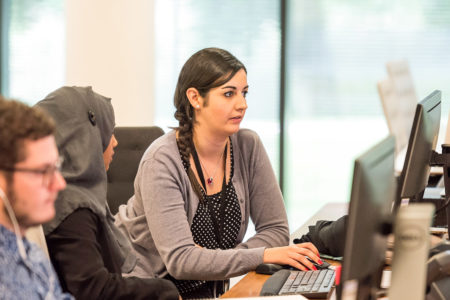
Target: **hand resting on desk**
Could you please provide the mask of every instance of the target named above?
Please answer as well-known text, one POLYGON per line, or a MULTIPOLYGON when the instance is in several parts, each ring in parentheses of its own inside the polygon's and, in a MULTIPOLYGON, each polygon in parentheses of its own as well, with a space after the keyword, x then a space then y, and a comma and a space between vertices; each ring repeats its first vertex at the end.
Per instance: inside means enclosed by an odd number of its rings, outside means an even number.
MULTIPOLYGON (((299 270, 289 265, 283 265, 267 263, 268 264, 264 263, 259 265, 258 265, 256 269, 255 270, 256 273, 261 274, 271 275, 282 269, 299 270)), ((331 265, 331 264, 323 260, 323 264, 313 263, 316 268, 320 270, 321 269, 328 269, 331 265)))
POLYGON ((313 244, 308 242, 309 243, 303 243, 282 247, 266 248, 264 252, 263 263, 270 263, 282 265, 288 265, 301 270, 305 271, 310 269, 317 270, 313 263, 308 259, 308 257, 313 261, 320 265, 323 263, 320 259, 318 250, 313 244))

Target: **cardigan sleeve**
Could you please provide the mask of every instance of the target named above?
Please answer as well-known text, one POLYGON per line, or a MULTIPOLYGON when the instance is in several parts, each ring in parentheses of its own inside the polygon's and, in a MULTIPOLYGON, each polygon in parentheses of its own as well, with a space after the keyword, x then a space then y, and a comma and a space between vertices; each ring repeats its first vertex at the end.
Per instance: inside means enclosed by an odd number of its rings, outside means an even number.
POLYGON ((100 221, 96 215, 88 209, 78 209, 70 215, 52 232, 46 237, 50 255, 63 287, 78 299, 178 299, 178 293, 174 285, 169 281, 161 279, 143 279, 135 277, 123 278, 119 272, 110 272, 105 265, 104 256, 111 249, 105 249, 98 239, 100 225, 100 221))
POLYGON ((246 199, 250 209, 250 216, 255 226, 256 234, 247 241, 238 245, 237 248, 276 247, 289 245, 289 230, 286 212, 282 195, 276 178, 268 156, 260 139, 256 133, 247 129, 239 131, 238 143, 241 155, 241 169, 246 182, 247 182, 249 199, 246 199))

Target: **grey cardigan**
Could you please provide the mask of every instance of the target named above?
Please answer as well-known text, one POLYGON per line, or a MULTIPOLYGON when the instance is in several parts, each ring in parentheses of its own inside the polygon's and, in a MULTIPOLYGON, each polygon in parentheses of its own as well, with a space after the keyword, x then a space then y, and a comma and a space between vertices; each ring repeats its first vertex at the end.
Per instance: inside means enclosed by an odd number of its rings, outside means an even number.
POLYGON ((256 133, 246 128, 231 136, 234 158, 234 175, 232 179, 239 201, 242 219, 235 249, 215 250, 196 247, 190 229, 199 201, 192 187, 182 163, 176 140, 175 131, 169 132, 152 143, 143 156, 134 183, 135 195, 130 198, 127 205, 120 205, 115 224, 129 237, 138 260, 137 265, 130 275, 145 277, 153 276, 163 277, 169 273, 176 279, 197 280, 220 280, 244 274, 263 262, 263 254, 266 247, 286 246, 289 242, 289 231, 283 199, 268 157, 262 144, 256 133), (242 243, 250 217, 255 224, 256 234, 246 242, 242 243))

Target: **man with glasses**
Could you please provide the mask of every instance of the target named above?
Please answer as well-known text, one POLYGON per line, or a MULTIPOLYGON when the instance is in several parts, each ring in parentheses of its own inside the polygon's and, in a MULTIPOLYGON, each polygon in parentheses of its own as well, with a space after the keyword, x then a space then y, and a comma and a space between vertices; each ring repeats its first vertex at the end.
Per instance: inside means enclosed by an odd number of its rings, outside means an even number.
POLYGON ((36 245, 29 242, 24 236, 28 228, 47 222, 53 218, 55 214, 54 202, 59 191, 65 188, 66 184, 59 171, 61 165, 54 137, 54 124, 50 118, 37 109, 16 101, 8 101, 0 98, 0 246, 0 299, 72 299, 71 295, 62 293, 58 279, 49 261, 45 255, 36 245))

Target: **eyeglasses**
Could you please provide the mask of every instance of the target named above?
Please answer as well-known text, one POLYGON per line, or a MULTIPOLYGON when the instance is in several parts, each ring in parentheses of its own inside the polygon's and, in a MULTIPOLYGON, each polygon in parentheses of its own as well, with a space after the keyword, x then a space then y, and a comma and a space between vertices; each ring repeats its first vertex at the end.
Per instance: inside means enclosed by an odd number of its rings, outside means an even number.
POLYGON ((0 169, 9 172, 25 172, 37 174, 41 174, 42 176, 42 183, 44 187, 49 187, 53 182, 55 175, 56 172, 61 172, 61 168, 63 163, 63 158, 59 157, 57 161, 56 161, 54 165, 48 166, 42 169, 21 168, 11 167, 6 167, 0 166, 0 169))

